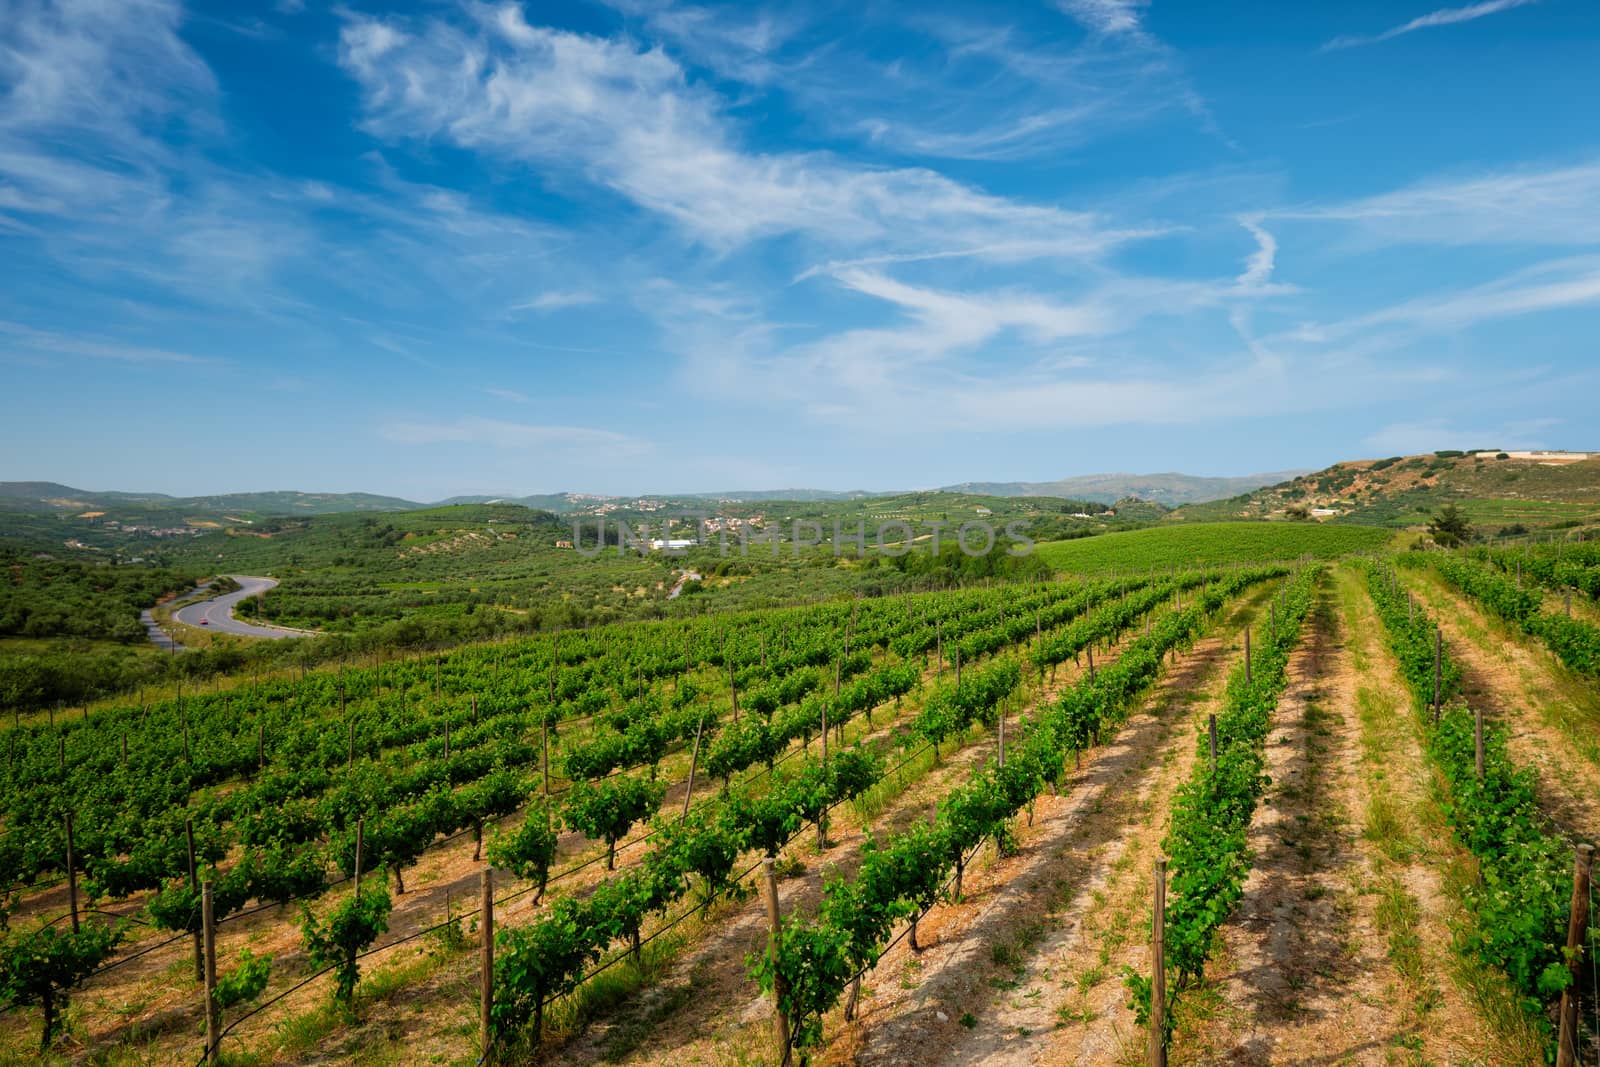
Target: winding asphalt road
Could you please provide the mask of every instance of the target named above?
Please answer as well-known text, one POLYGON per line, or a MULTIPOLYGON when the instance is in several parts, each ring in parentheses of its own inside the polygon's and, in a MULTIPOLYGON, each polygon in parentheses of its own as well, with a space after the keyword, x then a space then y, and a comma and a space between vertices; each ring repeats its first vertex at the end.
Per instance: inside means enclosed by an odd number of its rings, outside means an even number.
POLYGON ((308 636, 307 632, 249 624, 233 618, 233 607, 244 599, 264 592, 279 584, 272 578, 231 575, 232 579, 241 586, 239 590, 182 607, 173 613, 174 620, 185 625, 196 626, 205 625, 210 631, 261 638, 284 638, 308 636))

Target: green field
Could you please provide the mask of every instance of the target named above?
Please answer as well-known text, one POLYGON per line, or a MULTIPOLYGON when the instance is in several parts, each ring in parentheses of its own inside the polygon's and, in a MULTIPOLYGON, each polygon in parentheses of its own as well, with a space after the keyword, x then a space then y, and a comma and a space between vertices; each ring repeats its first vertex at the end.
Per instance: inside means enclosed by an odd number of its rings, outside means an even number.
POLYGON ((1051 568, 1072 573, 1094 573, 1146 570, 1152 567, 1197 566, 1249 561, 1294 559, 1307 555, 1323 559, 1382 548, 1391 536, 1391 531, 1382 528, 1293 523, 1240 522, 1170 526, 1118 533, 1076 540, 1041 544, 1036 552, 1051 568))

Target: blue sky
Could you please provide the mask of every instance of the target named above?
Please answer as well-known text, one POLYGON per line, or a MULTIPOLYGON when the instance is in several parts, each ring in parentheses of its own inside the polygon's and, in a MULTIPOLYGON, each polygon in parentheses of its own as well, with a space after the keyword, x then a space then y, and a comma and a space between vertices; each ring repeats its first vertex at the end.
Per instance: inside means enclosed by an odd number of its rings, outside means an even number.
POLYGON ((1444 447, 1600 447, 1600 63, 1600 8, 1586 0, 1311 4, 1093 0, 960 4, 425 3, 0 0, 0 478, 187 493, 258 489, 367 490, 432 500, 452 493, 913 487, 1118 470, 1240 474, 1444 447))

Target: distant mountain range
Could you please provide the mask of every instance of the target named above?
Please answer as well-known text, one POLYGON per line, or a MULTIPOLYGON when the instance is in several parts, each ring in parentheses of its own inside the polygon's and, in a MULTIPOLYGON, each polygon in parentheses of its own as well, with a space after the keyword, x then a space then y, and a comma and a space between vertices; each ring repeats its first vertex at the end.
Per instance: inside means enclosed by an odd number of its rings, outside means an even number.
POLYGON ((1226 499, 1264 487, 1278 484, 1312 472, 1302 469, 1229 477, 1205 477, 1174 473, 1140 474, 1118 473, 1075 476, 1048 482, 970 482, 944 487, 945 491, 973 493, 994 496, 1041 496, 1084 500, 1107 504, 1131 497, 1164 504, 1170 507, 1226 499))
MULTIPOLYGON (((111 510, 136 513, 146 518, 173 517, 281 516, 413 510, 449 505, 503 503, 562 513, 602 500, 658 500, 669 502, 732 500, 754 503, 768 501, 830 502, 894 495, 894 491, 834 491, 802 488, 618 497, 570 492, 522 496, 462 495, 431 503, 365 493, 308 493, 288 490, 181 497, 158 493, 85 490, 53 482, 0 482, 0 510, 62 515, 111 510)), ((1039 496, 1112 503, 1130 496, 1171 506, 1224 499, 1289 480, 1306 471, 1289 471, 1228 478, 1199 477, 1180 474, 1096 474, 1045 482, 976 482, 942 487, 939 491, 1001 496, 1039 496)))
POLYGON ((307 493, 295 491, 276 491, 188 497, 174 497, 166 494, 112 491, 87 491, 53 482, 0 482, 0 508, 28 512, 58 512, 102 510, 108 507, 206 514, 237 512, 261 515, 326 514, 355 512, 409 510, 426 506, 399 498, 363 493, 307 493))
MULTIPOLYGON (((966 498, 1040 498, 1110 505, 1133 497, 1149 503, 1118 511, 1141 522, 1254 519, 1314 519, 1395 526, 1419 526, 1439 505, 1456 503, 1486 530, 1571 529, 1600 521, 1600 453, 1449 451, 1337 463, 1321 471, 1284 471, 1234 477, 1199 477, 1179 473, 1086 475, 1045 482, 969 482, 910 493, 792 489, 622 496, 568 492, 525 496, 462 495, 429 504, 375 494, 282 491, 179 497, 166 494, 84 490, 53 482, 0 482, 0 538, 49 544, 80 539, 113 544, 129 535, 163 537, 194 536, 209 530, 244 528, 290 517, 413 511, 459 504, 508 504, 565 515, 604 505, 624 512, 714 511, 718 502, 831 504, 913 497, 917 507, 927 506, 930 493, 959 494, 966 498)), ((1058 513, 1064 507, 1053 503, 1042 509, 1058 513)))

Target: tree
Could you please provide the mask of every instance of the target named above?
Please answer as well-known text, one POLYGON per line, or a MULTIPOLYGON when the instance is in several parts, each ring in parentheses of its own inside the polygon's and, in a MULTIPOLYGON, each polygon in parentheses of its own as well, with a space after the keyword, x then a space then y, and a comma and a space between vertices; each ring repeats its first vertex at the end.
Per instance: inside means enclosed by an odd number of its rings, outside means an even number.
POLYGON ((1473 532, 1470 520, 1453 504, 1446 504, 1428 524, 1428 532, 1435 543, 1444 548, 1454 548, 1472 539, 1473 532))
POLYGON ((55 926, 43 926, 27 934, 9 939, 0 950, 0 999, 15 1005, 39 1004, 44 1012, 40 1051, 48 1050, 55 1037, 61 1013, 66 1008, 68 993, 94 971, 122 940, 124 932, 122 925, 85 924, 78 931, 64 930, 55 926))

